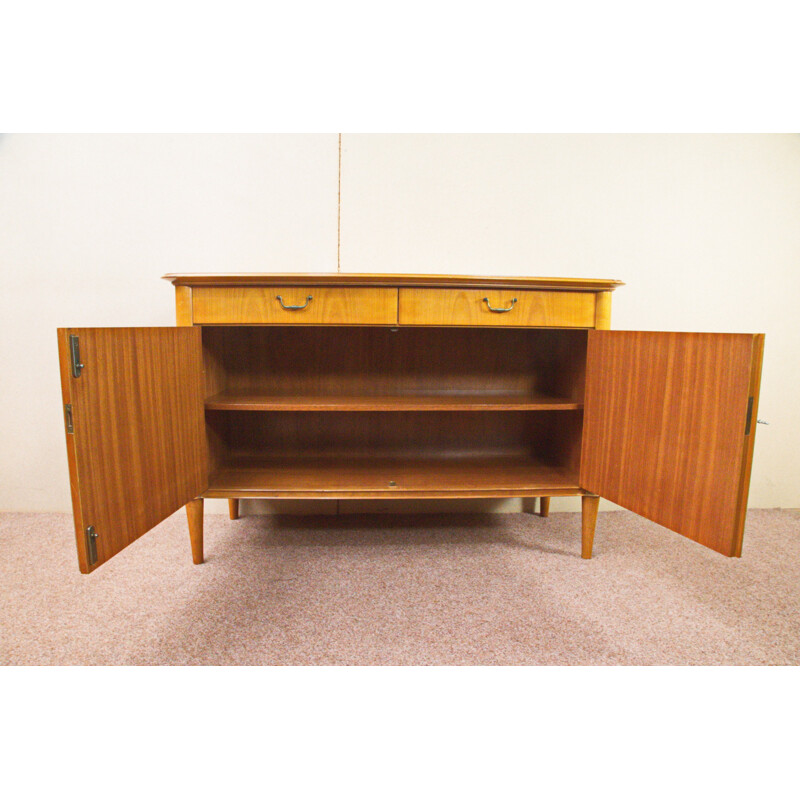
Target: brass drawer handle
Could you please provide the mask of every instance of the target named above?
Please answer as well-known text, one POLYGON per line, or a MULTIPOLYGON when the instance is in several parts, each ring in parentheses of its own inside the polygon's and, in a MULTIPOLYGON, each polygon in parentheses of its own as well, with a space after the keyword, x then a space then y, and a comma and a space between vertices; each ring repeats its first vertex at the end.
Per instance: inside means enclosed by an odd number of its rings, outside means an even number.
POLYGON ((285 305, 281 296, 279 294, 276 298, 279 302, 282 308, 286 310, 300 310, 305 309, 313 298, 311 295, 306 297, 306 301, 304 305, 285 305))
POLYGON ((483 301, 487 303, 488 308, 491 312, 498 313, 505 313, 511 311, 514 306, 517 302, 517 298, 512 298, 510 307, 502 308, 496 308, 491 305, 488 297, 484 297, 483 301))

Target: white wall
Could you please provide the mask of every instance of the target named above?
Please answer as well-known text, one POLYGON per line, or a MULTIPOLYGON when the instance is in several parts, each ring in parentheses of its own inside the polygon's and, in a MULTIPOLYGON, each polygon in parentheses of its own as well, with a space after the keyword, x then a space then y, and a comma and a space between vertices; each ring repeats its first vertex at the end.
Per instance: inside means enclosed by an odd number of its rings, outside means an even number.
MULTIPOLYGON (((795 477, 800 449, 800 412, 797 401, 800 330, 795 309, 800 298, 800 137, 792 135, 345 135, 342 142, 341 269, 347 272, 442 272, 619 278, 628 284, 615 292, 612 319, 614 328, 763 332, 767 333, 760 414, 771 425, 758 427, 750 506, 800 506, 800 483, 795 477)), ((173 288, 158 278, 167 271, 336 270, 338 149, 336 135, 288 136, 50 136, 8 135, 0 139, 1 396, 4 422, 0 436, 0 510, 68 510, 69 502, 54 330, 59 325, 160 325, 174 322, 173 288)), ((552 508, 577 508, 567 498, 552 508)))
POLYGON ((0 321, 0 401, 6 423, 0 427, 0 510, 70 510, 55 329, 60 326, 175 325, 174 288, 160 277, 170 271, 336 271, 337 236, 338 136, 327 136, 193 135, 7 135, 0 138, 0 321))

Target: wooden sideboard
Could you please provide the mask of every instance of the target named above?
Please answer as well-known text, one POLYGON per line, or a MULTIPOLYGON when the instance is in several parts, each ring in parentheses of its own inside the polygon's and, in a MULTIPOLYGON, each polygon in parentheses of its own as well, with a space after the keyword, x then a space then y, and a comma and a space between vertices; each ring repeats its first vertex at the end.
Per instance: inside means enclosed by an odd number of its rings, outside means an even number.
POLYGON ((186 274, 164 276, 175 285, 178 328, 59 328, 58 335, 67 446, 80 571, 90 572, 186 504, 194 562, 203 562, 203 498, 228 498, 232 518, 237 518, 239 498, 540 498, 540 514, 547 516, 551 496, 582 495, 582 556, 590 559, 600 495, 726 556, 740 556, 753 449, 764 335, 610 331, 611 292, 621 283, 602 280, 375 274, 186 274))

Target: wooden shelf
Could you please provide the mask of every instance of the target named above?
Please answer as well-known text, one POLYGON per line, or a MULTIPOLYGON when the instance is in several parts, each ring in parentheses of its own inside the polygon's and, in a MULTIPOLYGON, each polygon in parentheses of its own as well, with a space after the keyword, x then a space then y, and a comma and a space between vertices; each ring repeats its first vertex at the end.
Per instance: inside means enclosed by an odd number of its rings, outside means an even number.
POLYGON ((357 395, 258 395, 223 392, 205 400, 205 407, 210 410, 265 411, 403 411, 421 410, 469 411, 482 410, 492 411, 511 410, 573 410, 583 408, 582 404, 569 399, 540 395, 504 394, 500 393, 480 394, 471 393, 453 394, 357 395))
POLYGON ((338 456, 270 458, 248 457, 230 459, 212 475, 204 497, 257 497, 330 498, 360 497, 384 498, 393 496, 414 497, 513 497, 580 493, 577 474, 566 468, 547 465, 533 459, 519 456, 428 458, 385 458, 344 455, 338 456))

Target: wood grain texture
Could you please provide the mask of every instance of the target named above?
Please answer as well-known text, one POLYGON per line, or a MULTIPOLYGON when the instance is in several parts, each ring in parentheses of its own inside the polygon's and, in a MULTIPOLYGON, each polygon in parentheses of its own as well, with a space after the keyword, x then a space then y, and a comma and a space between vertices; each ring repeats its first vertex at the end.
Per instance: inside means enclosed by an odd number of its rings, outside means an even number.
POLYGON ((399 321, 401 325, 460 326, 523 327, 573 327, 592 328, 595 324, 595 296, 592 292, 533 291, 510 289, 434 289, 400 288, 399 293, 399 321), (496 312, 489 309, 490 304, 494 308, 511 308, 506 312, 496 312))
POLYGON ((739 554, 746 501, 748 453, 752 449, 753 432, 745 438, 748 398, 753 395, 764 337, 746 334, 672 333, 617 331, 590 331, 580 483, 584 490, 604 497, 729 557, 739 554))
POLYGON ((192 289, 193 319, 195 324, 328 325, 397 325, 397 289, 389 288, 316 287, 297 286, 261 287, 203 287, 192 289), (282 307, 279 295, 284 306, 305 306, 297 311, 282 307))
POLYGON ((540 498, 540 508, 539 515, 544 518, 549 517, 550 498, 544 496, 540 498))
POLYGON ((203 541, 204 527, 204 502, 202 498, 197 498, 189 501, 186 505, 187 518, 190 536, 190 542, 193 564, 198 565, 204 563, 203 541))
POLYGON ((325 398, 440 397, 447 403, 449 398, 515 397, 521 402, 540 396, 563 399, 576 406, 583 402, 587 332, 580 330, 433 328, 335 327, 210 326, 203 329, 204 353, 208 398, 222 393, 254 397, 307 397, 324 404, 325 398))
POLYGON ((595 295, 596 299, 595 320, 594 328, 600 330, 605 330, 610 329, 612 295, 609 290, 604 292, 600 292, 595 295))
POLYGON ((203 414, 203 394, 200 329, 180 328, 59 329, 59 349, 65 401, 73 404, 74 434, 67 434, 75 522, 81 571, 90 572, 206 489, 208 472, 203 414), (78 379, 71 376, 67 341, 70 334, 78 334, 84 370, 78 379), (93 525, 97 533, 97 564, 89 566, 82 540, 84 526, 93 525))
POLYGON ((579 493, 576 474, 529 457, 461 458, 380 458, 366 455, 361 457, 331 456, 298 456, 290 458, 253 457, 232 459, 212 476, 205 496, 210 497, 231 493, 256 493, 262 497, 330 498, 359 496, 377 498, 412 493, 417 497, 464 497, 473 496, 494 497, 509 493, 513 496, 534 496, 538 493, 579 493))
MULTIPOLYGON (((90 571, 86 549, 86 542, 84 534, 85 528, 81 504, 76 442, 74 434, 67 433, 65 424, 65 430, 70 488, 77 553, 80 571, 86 574, 90 571)), ((73 404, 71 364, 68 337, 64 329, 58 329, 57 333, 61 388, 62 392, 62 417, 64 413, 64 406, 73 404)))
POLYGON ((392 286, 447 287, 454 288, 483 287, 545 289, 588 291, 611 291, 624 284, 619 280, 509 276, 443 275, 429 274, 351 273, 177 273, 162 276, 177 286, 392 286))
POLYGON ((466 499, 535 498, 543 495, 556 496, 580 496, 584 491, 571 484, 565 488, 558 488, 552 485, 537 488, 519 489, 494 489, 474 490, 458 489, 443 491, 432 489, 413 491, 407 490, 400 492, 394 490, 380 491, 338 491, 334 494, 329 491, 313 491, 303 490, 282 492, 274 491, 255 490, 208 489, 202 494, 205 499, 229 499, 234 493, 237 498, 254 499, 335 500, 369 500, 466 499))
POLYGON ((176 324, 179 326, 189 326, 193 324, 192 300, 192 288, 188 286, 175 286, 176 298, 176 324))
POLYGON ((754 352, 751 364, 750 381, 748 393, 754 398, 751 411, 751 426, 745 438, 744 450, 742 458, 742 467, 737 495, 736 515, 734 525, 735 536, 733 548, 733 556, 741 557, 743 535, 753 458, 760 394, 760 387, 765 337, 762 333, 754 336, 754 352))
POLYGON ((218 460, 225 461, 237 456, 293 458, 311 455, 341 458, 354 457, 444 458, 452 460, 479 457, 531 457, 578 472, 579 462, 574 455, 579 449, 582 411, 463 411, 456 413, 445 411, 410 412, 406 411, 368 411, 354 412, 332 411, 283 411, 275 413, 244 413, 224 411, 206 411, 208 429, 217 441, 218 460))
POLYGON ((582 532, 581 553, 582 559, 591 559, 593 550, 593 544, 599 505, 599 496, 594 496, 586 495, 582 497, 582 532))
POLYGON ((263 411, 378 411, 415 410, 420 411, 443 410, 449 411, 498 410, 573 410, 581 408, 582 404, 563 398, 552 397, 541 394, 526 395, 506 394, 474 394, 452 395, 444 394, 364 395, 252 395, 233 392, 223 392, 205 400, 205 407, 210 410, 263 411))

